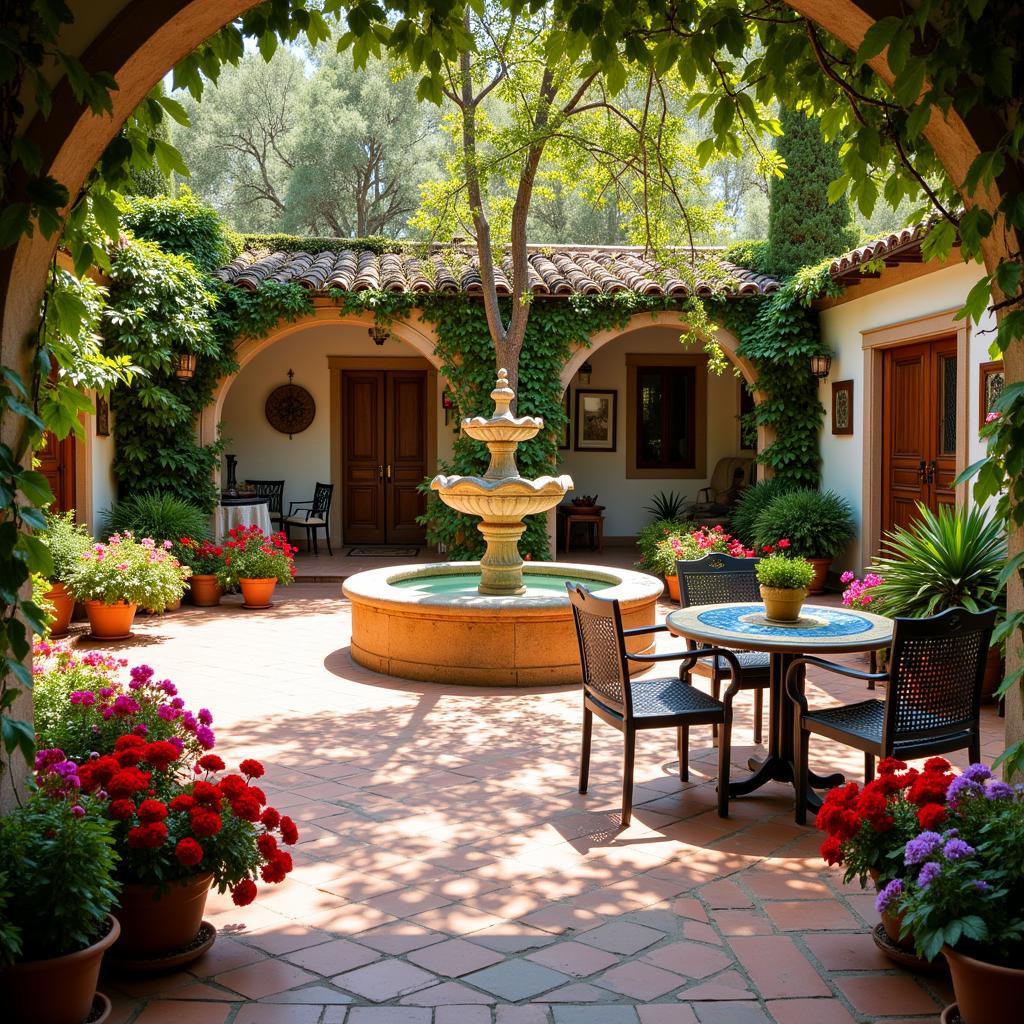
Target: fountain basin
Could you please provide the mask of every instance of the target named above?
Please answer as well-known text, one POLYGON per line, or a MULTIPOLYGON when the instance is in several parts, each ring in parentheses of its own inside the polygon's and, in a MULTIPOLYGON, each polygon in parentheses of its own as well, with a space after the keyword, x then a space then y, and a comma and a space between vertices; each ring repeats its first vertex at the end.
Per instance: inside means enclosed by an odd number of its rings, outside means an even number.
MULTIPOLYGON (((580 582, 601 596, 619 600, 625 629, 655 624, 656 602, 664 589, 660 580, 639 572, 569 563, 525 563, 523 574, 526 593, 516 596, 484 596, 477 593, 480 571, 478 562, 452 562, 384 568, 359 573, 345 580, 342 591, 352 604, 351 656, 359 664, 377 672, 408 679, 479 686, 531 686, 579 684, 581 675, 577 642, 564 581, 580 582)), ((628 640, 630 653, 649 653, 653 648, 653 634, 628 640)), ((644 671, 648 666, 637 664, 634 671, 644 671)))

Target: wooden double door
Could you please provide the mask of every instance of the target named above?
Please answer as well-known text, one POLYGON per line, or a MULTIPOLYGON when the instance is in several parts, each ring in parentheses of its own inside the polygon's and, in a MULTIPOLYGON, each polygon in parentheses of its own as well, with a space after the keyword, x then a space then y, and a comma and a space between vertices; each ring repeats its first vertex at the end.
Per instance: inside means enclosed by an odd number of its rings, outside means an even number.
POLYGON ((63 440, 58 440, 52 432, 45 431, 42 448, 36 450, 35 457, 38 461, 38 469, 46 478, 55 497, 51 510, 57 512, 65 512, 75 507, 76 475, 76 439, 73 433, 63 440))
POLYGON ((959 373, 966 371, 957 364, 957 338, 950 337, 885 350, 883 366, 883 445, 882 524, 883 532, 907 526, 918 518, 917 502, 936 512, 941 505, 954 505, 957 467, 959 373))
POLYGON ((404 544, 424 542, 426 530, 415 521, 425 510, 425 497, 418 488, 428 473, 427 374, 425 370, 343 370, 341 385, 342 415, 342 512, 343 536, 346 543, 404 544))

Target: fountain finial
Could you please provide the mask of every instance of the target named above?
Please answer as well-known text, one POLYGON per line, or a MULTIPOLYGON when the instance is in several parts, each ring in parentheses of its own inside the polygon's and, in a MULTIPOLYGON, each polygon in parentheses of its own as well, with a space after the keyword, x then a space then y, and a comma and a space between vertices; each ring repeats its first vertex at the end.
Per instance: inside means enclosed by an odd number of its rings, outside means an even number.
POLYGON ((494 418, 511 418, 510 407, 516 396, 514 391, 509 387, 508 372, 506 368, 499 368, 495 389, 489 394, 495 404, 494 418))

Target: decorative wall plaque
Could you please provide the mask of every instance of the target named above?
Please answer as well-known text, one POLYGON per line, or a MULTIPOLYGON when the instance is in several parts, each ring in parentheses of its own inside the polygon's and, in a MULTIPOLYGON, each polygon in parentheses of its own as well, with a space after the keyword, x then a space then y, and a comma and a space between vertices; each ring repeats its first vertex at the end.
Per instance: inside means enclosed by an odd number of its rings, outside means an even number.
POLYGON ((314 398, 306 389, 292 383, 294 371, 288 370, 289 383, 275 388, 266 399, 265 414, 268 421, 275 430, 291 436, 308 428, 314 420, 316 410, 314 398))

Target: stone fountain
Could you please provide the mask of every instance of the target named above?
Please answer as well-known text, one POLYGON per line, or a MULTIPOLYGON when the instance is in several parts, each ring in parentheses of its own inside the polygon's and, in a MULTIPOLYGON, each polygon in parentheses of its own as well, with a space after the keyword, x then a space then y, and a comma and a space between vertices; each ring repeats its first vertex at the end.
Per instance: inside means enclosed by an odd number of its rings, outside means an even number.
POLYGON ((459 511, 481 517, 477 526, 486 543, 486 550, 480 561, 480 582, 477 589, 480 594, 496 596, 522 595, 527 591, 523 581, 523 561, 517 545, 525 529, 523 518, 527 515, 545 512, 556 506, 573 486, 572 479, 566 475, 525 479, 519 475, 515 454, 519 444, 534 437, 543 427, 543 420, 535 417, 515 417, 509 409, 516 395, 509 385, 506 369, 500 369, 496 387, 491 393, 495 408, 492 418, 475 417, 462 420, 462 430, 471 437, 484 442, 490 453, 490 463, 483 477, 437 475, 430 484, 445 504, 459 511))
MULTIPOLYGON (((494 416, 463 419, 462 430, 488 447, 491 461, 483 477, 436 476, 430 484, 445 504, 481 518, 478 527, 487 545, 481 561, 406 565, 359 572, 345 580, 342 591, 351 604, 351 657, 359 664, 377 672, 409 679, 479 686, 535 686, 579 683, 580 675, 578 647, 565 585, 568 580, 619 601, 625 628, 653 625, 657 599, 663 591, 661 580, 637 572, 591 565, 533 561, 524 564, 518 549, 526 515, 550 511, 573 486, 570 476, 520 477, 515 458, 517 446, 543 429, 542 419, 513 416, 510 408, 515 396, 502 369, 491 396, 495 403, 494 416)), ((643 653, 653 645, 650 634, 626 640, 631 653, 643 653)))

